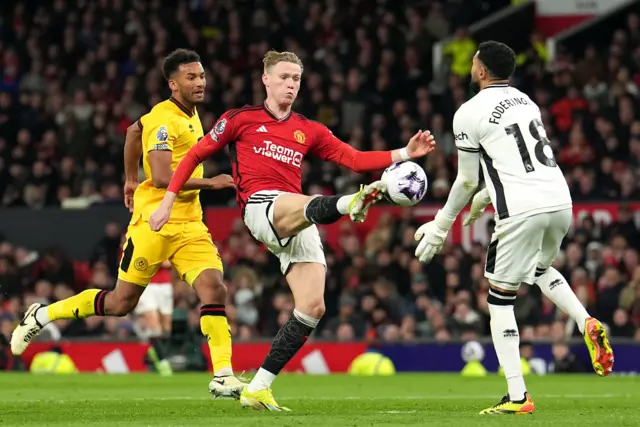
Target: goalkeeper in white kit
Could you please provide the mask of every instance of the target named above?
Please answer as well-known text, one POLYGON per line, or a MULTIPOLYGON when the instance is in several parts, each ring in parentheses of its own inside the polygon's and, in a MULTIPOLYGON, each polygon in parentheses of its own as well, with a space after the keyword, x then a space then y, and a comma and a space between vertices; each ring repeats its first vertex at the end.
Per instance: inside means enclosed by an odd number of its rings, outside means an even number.
POLYGON ((434 220, 423 225, 416 231, 415 238, 420 241, 415 253, 421 262, 429 262, 442 248, 452 224, 478 187, 480 164, 487 186, 473 197, 470 216, 464 225, 472 224, 491 202, 495 208, 496 224, 487 252, 485 276, 490 282, 488 301, 491 334, 497 356, 508 382, 508 394, 494 406, 484 410, 480 414, 521 414, 534 412, 534 404, 526 389, 520 362, 518 327, 514 313, 516 294, 521 283, 538 285, 543 293, 576 322, 588 347, 595 372, 602 377, 612 372, 614 357, 604 326, 588 314, 564 278, 552 265, 560 250, 560 246, 572 223, 572 201, 567 183, 555 159, 544 129, 539 108, 527 95, 508 84, 515 67, 515 53, 507 45, 493 41, 480 43, 472 64, 471 83, 477 94, 459 108, 455 115, 453 125, 458 155, 458 174, 445 205, 437 214, 434 220))

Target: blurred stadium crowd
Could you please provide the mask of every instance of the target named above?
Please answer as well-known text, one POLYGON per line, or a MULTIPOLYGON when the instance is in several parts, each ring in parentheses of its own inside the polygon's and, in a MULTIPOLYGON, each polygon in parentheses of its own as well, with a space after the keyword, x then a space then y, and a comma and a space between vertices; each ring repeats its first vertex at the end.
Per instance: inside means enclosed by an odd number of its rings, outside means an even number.
MULTIPOLYGON (((418 129, 430 129, 436 136, 439 149, 424 161, 431 185, 425 202, 444 202, 456 172, 455 148, 451 125, 454 112, 468 97, 467 75, 477 46, 464 27, 509 2, 365 0, 286 1, 177 0, 169 7, 158 0, 119 0, 28 2, 9 0, 0 4, 0 199, 2 207, 27 206, 36 209, 45 206, 80 207, 100 203, 122 203, 122 147, 126 127, 169 93, 159 70, 163 56, 175 47, 192 47, 200 53, 209 78, 205 104, 198 108, 206 130, 225 109, 262 102, 261 57, 269 48, 294 51, 304 60, 305 74, 296 110, 329 126, 333 132, 357 148, 382 150, 398 147, 418 129), (432 72, 432 43, 451 35, 442 71, 432 72)), ((390 341, 429 338, 444 341, 488 336, 487 283, 483 276, 485 249, 477 243, 469 253, 451 246, 431 265, 421 265, 413 256, 415 226, 408 209, 402 219, 385 216, 365 239, 358 239, 348 224, 344 226, 340 248, 327 248, 327 313, 315 336, 343 340, 374 338, 390 341)), ((547 132, 576 200, 640 201, 640 88, 640 29, 638 15, 629 15, 627 26, 611 32, 608 49, 559 53, 551 64, 537 34, 532 35, 530 49, 519 53, 519 66, 513 84, 528 93, 541 107, 547 132)), ((640 235, 630 208, 622 205, 619 221, 604 228, 588 216, 573 233, 556 263, 591 313, 608 324, 614 337, 640 338, 640 235)), ((113 287, 123 229, 120 224, 109 224, 88 265, 74 261, 55 251, 39 253, 4 242, 0 244, 0 339, 8 338, 25 305, 61 299, 87 287, 113 287)), ((233 334, 240 339, 274 335, 294 306, 274 260, 255 242, 241 223, 226 242, 217 242, 226 265, 229 293, 228 315, 233 334)), ((534 287, 522 286, 515 310, 523 339, 562 339, 576 334, 576 328, 534 287)), ((343 193, 374 177, 359 175, 311 160, 304 163, 305 191, 312 193, 343 193)), ((62 336, 135 337, 136 321, 128 317, 68 321, 57 325, 62 336)), ((175 280, 175 321, 198 330, 197 298, 185 283, 175 280)), ((228 172, 228 160, 220 158, 207 163, 207 174, 228 172)), ((232 197, 204 193, 204 204, 233 204, 232 197)))

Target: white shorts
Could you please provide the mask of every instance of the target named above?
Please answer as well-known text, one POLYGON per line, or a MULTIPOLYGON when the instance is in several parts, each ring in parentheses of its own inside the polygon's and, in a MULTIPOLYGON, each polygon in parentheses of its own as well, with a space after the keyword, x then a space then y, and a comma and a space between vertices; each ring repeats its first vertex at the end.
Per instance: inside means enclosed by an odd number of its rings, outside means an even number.
POLYGON ((572 209, 565 209, 559 211, 535 214, 531 216, 509 218, 503 221, 497 221, 487 252, 487 257, 484 276, 502 288, 509 290, 517 290, 521 283, 534 284, 536 278, 549 268, 559 253, 561 244, 572 223, 572 209))
POLYGON ((281 238, 277 235, 273 222, 275 200, 285 192, 277 191, 260 191, 250 196, 244 210, 244 221, 254 238, 266 245, 269 250, 280 259, 281 272, 285 275, 292 264, 302 262, 320 263, 326 267, 326 261, 320 236, 316 225, 311 225, 293 237, 281 238))
POLYGON ((157 311, 164 315, 171 315, 173 311, 174 306, 173 291, 173 287, 171 283, 154 283, 148 285, 141 296, 135 309, 135 314, 140 314, 151 311, 157 311))

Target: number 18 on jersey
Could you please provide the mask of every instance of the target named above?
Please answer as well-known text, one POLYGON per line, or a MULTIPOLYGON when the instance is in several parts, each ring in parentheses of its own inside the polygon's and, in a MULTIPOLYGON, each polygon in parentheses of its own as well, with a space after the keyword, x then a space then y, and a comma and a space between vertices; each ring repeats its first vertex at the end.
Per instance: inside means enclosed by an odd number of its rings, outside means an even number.
POLYGON ((572 205, 569 189, 562 172, 558 166, 542 122, 539 108, 527 95, 512 87, 505 85, 490 85, 458 109, 454 119, 454 129, 457 148, 462 151, 479 152, 486 183, 499 219, 504 219, 517 215, 547 212, 568 208, 572 205))

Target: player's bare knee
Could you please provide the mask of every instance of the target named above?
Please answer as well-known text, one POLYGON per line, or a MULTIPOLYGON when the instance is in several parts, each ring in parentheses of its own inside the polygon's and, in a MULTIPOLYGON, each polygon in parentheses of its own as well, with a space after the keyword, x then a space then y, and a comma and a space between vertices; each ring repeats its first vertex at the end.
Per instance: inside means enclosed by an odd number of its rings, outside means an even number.
POLYGON ((293 294, 295 301, 295 306, 299 311, 316 319, 320 319, 325 314, 324 293, 324 284, 326 273, 326 269, 324 265, 316 262, 302 262, 291 265, 286 276, 287 281, 293 294))
POLYGON ((203 271, 196 279, 193 286, 202 304, 225 304, 227 295, 227 289, 224 283, 222 274, 219 270, 209 269, 203 271))
POLYGON ((306 300, 299 303, 296 302, 296 307, 299 311, 312 317, 315 319, 321 319, 325 313, 326 309, 323 296, 318 296, 316 297, 312 297, 306 300))
POLYGON ((320 319, 324 315, 326 310, 323 293, 317 292, 307 291, 301 299, 299 294, 297 299, 296 297, 295 303, 296 309, 301 312, 316 319, 320 319))

